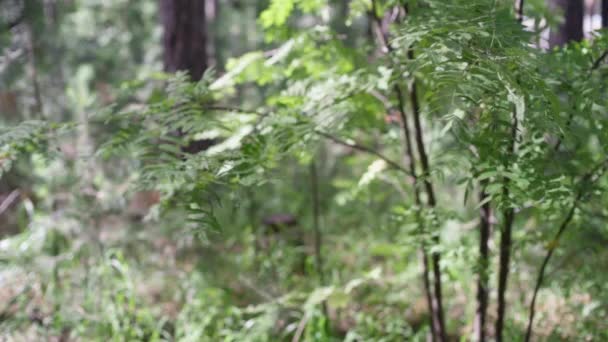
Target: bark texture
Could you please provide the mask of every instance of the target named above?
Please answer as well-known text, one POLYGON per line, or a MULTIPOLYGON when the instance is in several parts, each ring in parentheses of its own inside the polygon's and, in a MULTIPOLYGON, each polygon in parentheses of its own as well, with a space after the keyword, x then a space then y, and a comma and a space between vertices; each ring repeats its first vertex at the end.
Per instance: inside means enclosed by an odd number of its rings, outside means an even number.
POLYGON ((165 71, 169 72, 186 71, 193 80, 199 80, 208 66, 206 47, 207 41, 206 26, 205 1, 197 0, 160 0, 160 13, 163 30, 163 59, 165 71))

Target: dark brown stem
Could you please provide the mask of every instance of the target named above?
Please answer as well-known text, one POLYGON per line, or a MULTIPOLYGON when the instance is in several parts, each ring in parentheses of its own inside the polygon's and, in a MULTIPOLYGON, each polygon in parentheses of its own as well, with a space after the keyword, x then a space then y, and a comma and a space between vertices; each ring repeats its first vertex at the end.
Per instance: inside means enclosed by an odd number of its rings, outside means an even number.
MULTIPOLYGON (((514 211, 511 207, 503 212, 504 222, 501 232, 499 266, 498 293, 498 302, 497 317, 495 326, 496 342, 502 342, 504 324, 506 307, 506 302, 505 298, 510 267, 510 255, 512 244, 512 228, 514 220, 514 211)), ((508 196, 508 190, 504 193, 508 196)))
MULTIPOLYGON (((416 145, 418 149, 418 153, 422 167, 422 171, 424 174, 424 185, 427 194, 429 207, 434 208, 437 204, 435 197, 435 193, 433 189, 433 185, 430 180, 430 168, 422 136, 422 128, 420 124, 420 110, 418 106, 418 102, 416 92, 416 83, 413 83, 410 93, 410 99, 412 103, 414 118, 414 125, 416 141, 416 145)), ((441 255, 436 250, 431 256, 433 267, 433 285, 435 297, 436 317, 438 328, 438 335, 441 341, 447 341, 447 337, 445 327, 445 321, 443 311, 443 296, 441 274, 441 255)), ((438 234, 433 234, 433 241, 437 246, 440 243, 438 234)))
MULTIPOLYGON (((430 179, 430 167, 425 147, 420 117, 421 113, 417 92, 417 84, 415 78, 411 86, 409 94, 413 114, 415 139, 416 144, 424 178, 424 184, 428 199, 427 199, 429 207, 436 208, 436 199, 433 186, 430 179)), ((441 270, 440 267, 441 257, 440 253, 436 251, 432 253, 433 276, 434 275, 433 283, 435 308, 435 318, 438 330, 437 333, 440 341, 446 341, 447 337, 445 325, 442 290, 441 270)), ((436 245, 440 245, 439 234, 433 234, 433 241, 436 245)), ((412 50, 408 50, 408 58, 413 59, 414 55, 412 50)))
MULTIPOLYGON (((409 93, 412 106, 414 123, 415 140, 422 169, 424 176, 424 184, 428 199, 427 199, 429 207, 435 208, 436 204, 436 200, 434 192, 433 185, 430 180, 430 168, 427 154, 426 154, 422 131, 420 116, 420 109, 417 96, 417 87, 415 79, 409 93)), ((436 322, 438 330, 437 335, 440 341, 447 341, 443 305, 441 271, 440 266, 441 256, 439 252, 435 251, 431 256, 434 276, 433 281, 436 322)), ((433 242, 438 246, 440 242, 438 234, 433 234, 433 242)), ((410 58, 414 58, 411 49, 408 54, 410 58)))
MULTIPOLYGON (((433 299, 433 294, 431 289, 430 274, 430 269, 428 261, 429 257, 427 247, 425 242, 422 242, 420 250, 423 268, 423 282, 425 297, 430 314, 431 324, 431 341, 437 341, 437 332, 439 329, 435 313, 436 312, 435 303, 433 299)), ((418 217, 420 223, 422 218, 418 217)))
MULTIPOLYGON (((508 203, 510 195, 510 181, 508 177, 504 177, 503 184, 503 199, 505 207, 503 210, 503 216, 504 222, 501 230, 499 263, 498 286, 498 297, 497 318, 495 324, 495 333, 497 342, 502 342, 506 308, 506 301, 505 299, 510 268, 510 261, 512 245, 512 231, 514 222, 515 214, 514 208, 508 203)), ((517 114, 513 109, 512 117, 511 134, 509 152, 510 156, 515 153, 518 124, 517 114)), ((505 158, 505 168, 508 168, 508 158, 505 158)))
POLYGON ((550 243, 547 253, 540 268, 531 302, 529 308, 529 316, 525 339, 525 342, 530 342, 532 335, 536 300, 540 289, 545 278, 546 268, 558 245, 561 237, 568 227, 574 216, 574 214, 584 194, 584 187, 588 182, 593 183, 606 171, 605 169, 608 162, 608 158, 600 162, 594 167, 582 178, 579 190, 568 213, 562 222, 556 234, 550 243), (599 174, 594 178, 593 178, 596 173, 599 174))
POLYGON ((526 333, 525 342, 529 342, 531 338, 532 334, 532 330, 535 313, 535 305, 538 294, 543 282, 545 274, 546 268, 557 246, 557 244, 561 236, 566 229, 573 217, 576 207, 576 201, 569 211, 566 217, 560 226, 555 236, 551 242, 547 253, 540 268, 535 287, 531 302, 530 301, 528 323, 526 333))
MULTIPOLYGON (((479 263, 477 289, 477 304, 475 326, 475 335, 478 342, 486 342, 486 323, 488 300, 488 295, 489 291, 488 286, 489 246, 489 241, 492 227, 491 216, 491 206, 489 201, 481 205, 480 214, 480 225, 479 248, 479 263)), ((488 194, 485 192, 486 182, 483 182, 480 194, 480 203, 487 200, 488 194)))
POLYGON ((524 0, 519 0, 518 2, 518 6, 516 10, 517 10, 517 18, 518 22, 522 23, 523 19, 523 14, 524 0))
MULTIPOLYGON (((442 300, 442 285, 440 265, 441 255, 437 252, 433 252, 431 256, 433 276, 433 293, 427 295, 427 300, 431 299, 431 320, 433 333, 432 338, 442 342, 447 340, 442 300)), ((417 97, 416 81, 414 79, 409 95, 413 110, 415 139, 424 177, 424 183, 427 194, 429 207, 434 208, 436 204, 435 196, 432 184, 428 177, 430 170, 422 136, 422 131, 420 123, 420 110, 417 97)), ((406 147, 410 163, 415 166, 415 160, 409 132, 403 99, 403 91, 397 83, 394 88, 399 103, 401 120, 403 123, 404 134, 406 142, 406 147)), ((394 52, 392 47, 388 42, 387 34, 382 29, 382 21, 377 14, 377 4, 375 0, 372 0, 372 18, 376 23, 380 43, 381 43, 383 50, 390 54, 394 52)), ((428 270, 429 270, 426 254, 427 254, 424 242, 422 246, 423 260, 423 267, 425 286, 430 286, 428 270)), ((433 242, 438 245, 440 241, 438 235, 433 235, 433 242)), ((408 55, 411 59, 414 55, 410 49, 408 55)), ((426 287, 425 290, 430 292, 430 288, 426 287)), ((415 191, 419 191, 415 183, 415 191)), ((418 195, 418 201, 420 205, 420 200, 418 195)))
MULTIPOLYGON (((406 155, 410 172, 412 174, 415 203, 420 211, 421 205, 420 191, 418 187, 418 178, 416 172, 414 150, 412 144, 410 130, 407 118, 405 115, 405 104, 403 100, 403 95, 400 87, 396 85, 395 90, 397 96, 405 143, 406 155)), ((431 335, 432 341, 437 341, 438 332, 441 330, 439 323, 437 312, 437 304, 434 300, 430 282, 430 270, 428 261, 429 257, 425 240, 423 239, 420 249, 423 269, 423 283, 427 305, 430 313, 431 325, 431 335)), ((420 230, 423 230, 423 222, 419 210, 417 212, 417 220, 420 230)))
MULTIPOLYGON (((420 109, 417 94, 417 86, 415 82, 411 85, 410 95, 410 99, 412 106, 414 123, 415 133, 415 140, 418 151, 418 153, 424 175, 424 184, 427 194, 429 207, 436 207, 436 200, 434 192, 433 185, 430 180, 430 168, 427 153, 426 153, 422 130, 420 116, 420 109)), ((412 54, 409 58, 413 58, 412 54)))
POLYGON ((592 66, 591 71, 598 69, 604 59, 605 60, 607 56, 608 58, 608 50, 607 50, 595 60, 592 66))

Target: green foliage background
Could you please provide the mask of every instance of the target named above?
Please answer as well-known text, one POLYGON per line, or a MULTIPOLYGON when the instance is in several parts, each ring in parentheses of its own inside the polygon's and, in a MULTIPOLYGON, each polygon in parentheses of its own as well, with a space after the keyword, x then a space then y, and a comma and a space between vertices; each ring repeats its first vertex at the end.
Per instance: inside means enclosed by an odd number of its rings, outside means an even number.
MULTIPOLYGON (((510 1, 383 1, 277 0, 223 4, 212 27, 215 66, 196 82, 183 73, 162 74, 160 36, 156 4, 149 1, 88 1, 56 2, 52 16, 39 2, 25 1, 27 30, 2 31, 3 56, 0 95, 17 95, 17 111, 3 116, 0 128, 0 164, 4 184, 0 189, 29 189, 9 214, 17 231, 0 235, 0 334, 10 340, 39 340, 60 338, 79 340, 280 341, 425 341, 430 329, 419 260, 420 245, 441 256, 445 313, 450 340, 468 340, 472 336, 475 314, 475 283, 478 276, 486 277, 495 292, 502 213, 512 209, 515 215, 505 337, 509 342, 523 340, 537 274, 546 252, 554 252, 538 299, 534 334, 542 341, 600 340, 608 339, 606 259, 606 160, 608 115, 606 90, 608 38, 605 29, 592 33, 594 38, 546 51, 533 44, 540 34, 519 24, 510 1), (395 96, 396 87, 410 92, 416 86, 422 132, 430 170, 417 163, 411 176, 398 111, 411 122, 416 110, 411 97, 395 96), (478 257, 479 210, 487 202, 494 210, 490 261, 478 257), (294 215, 303 243, 294 244, 292 233, 269 234, 262 221, 277 212, 294 215), (369 31, 370 18, 388 16, 407 6, 388 28, 388 46, 382 46, 369 31), (151 190, 159 192, 161 201, 143 213, 133 211, 133 196, 151 190), (194 154, 183 151, 191 141, 205 138, 218 142, 206 150, 194 154), (319 206, 321 271, 315 251, 315 203, 319 206), (433 183, 438 205, 430 207, 426 181, 433 183), (34 42, 36 60, 26 58, 28 40, 34 42), (311 186, 311 164, 316 172, 319 198, 311 186), (555 235, 570 210, 572 214, 562 235, 555 235), (40 84, 39 96, 32 89, 32 81, 40 84)), ((530 20, 557 22, 541 1, 529 1, 524 11, 530 20)), ((493 294, 488 319, 495 319, 493 294)))

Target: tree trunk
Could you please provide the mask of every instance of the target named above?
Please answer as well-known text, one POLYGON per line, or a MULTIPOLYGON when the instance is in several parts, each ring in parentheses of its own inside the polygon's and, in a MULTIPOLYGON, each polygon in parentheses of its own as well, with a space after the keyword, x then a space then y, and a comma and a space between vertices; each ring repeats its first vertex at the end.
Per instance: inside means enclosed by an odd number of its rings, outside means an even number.
POLYGON ((205 0, 205 13, 207 28, 207 40, 206 44, 207 52, 207 58, 209 66, 213 66, 217 71, 222 64, 220 61, 219 54, 218 48, 219 49, 221 45, 219 39, 219 32, 220 26, 217 19, 218 15, 219 5, 218 0, 205 0))
POLYGON ((186 71, 194 81, 199 80, 208 66, 206 48, 207 39, 206 30, 205 1, 195 0, 160 0, 160 15, 163 28, 163 56, 164 68, 166 72, 186 71))
MULTIPOLYGON (((571 41, 581 41, 583 38, 583 28, 584 6, 583 0, 552 0, 550 5, 553 10, 563 13, 564 17, 564 22, 555 30, 550 33, 549 43, 551 47, 561 46, 571 41)), ((604 0, 605 3, 608 0, 604 0)))
MULTIPOLYGON (((479 267, 477 283, 477 294, 476 298, 477 302, 476 314, 474 330, 474 341, 481 342, 486 342, 486 328, 489 286, 489 264, 490 260, 489 249, 489 243, 492 226, 491 217, 492 215, 490 202, 487 202, 481 206, 480 215, 480 225, 479 248, 479 267)), ((482 190, 479 197, 480 201, 485 201, 489 195, 485 192, 486 182, 481 182, 482 190)))
MULTIPOLYGON (((171 73, 182 71, 187 72, 192 81, 199 81, 208 67, 207 42, 207 22, 206 9, 210 4, 202 0, 160 0, 160 16, 163 29, 163 55, 164 71, 171 73)), ((192 140, 187 145, 182 147, 182 151, 189 153, 197 153, 207 149, 215 143, 212 139, 192 140)), ((176 132, 181 136, 184 132, 176 132)))
POLYGON ((602 20, 602 27, 604 28, 608 28, 608 0, 602 0, 601 10, 602 20))

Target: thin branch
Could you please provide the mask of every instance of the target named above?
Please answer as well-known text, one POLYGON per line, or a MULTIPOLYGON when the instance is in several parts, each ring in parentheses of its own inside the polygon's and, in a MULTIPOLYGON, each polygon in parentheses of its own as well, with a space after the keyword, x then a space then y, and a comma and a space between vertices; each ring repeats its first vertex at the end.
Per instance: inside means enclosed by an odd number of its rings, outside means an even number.
POLYGON ((376 25, 376 34, 380 42, 380 46, 384 53, 387 53, 392 51, 390 44, 388 42, 388 38, 386 33, 383 29, 383 25, 382 20, 378 15, 378 8, 376 0, 371 0, 372 7, 369 14, 376 25))
MULTIPOLYGON (((593 63, 591 68, 589 70, 589 74, 598 69, 603 61, 608 57, 608 49, 606 49, 593 63)), ((563 134, 561 134, 557 141, 555 147, 554 145, 553 151, 558 151, 558 150, 562 143, 563 139, 563 134)), ((567 127, 568 129, 572 122, 574 117, 572 113, 570 113, 568 119, 566 123, 566 129, 567 127)), ((608 3, 608 0, 603 0, 607 3, 608 3)))
POLYGON ((475 335, 478 342, 486 342, 486 324, 488 301, 489 286, 488 282, 489 252, 489 241, 492 228, 491 211, 491 207, 490 203, 487 199, 488 195, 485 190, 487 182, 482 181, 480 194, 479 198, 481 202, 485 202, 480 209, 480 220, 479 229, 480 233, 479 240, 479 265, 477 285, 477 294, 476 296, 477 304, 475 324, 475 335))
MULTIPOLYGON (((506 307, 506 301, 505 299, 510 268, 510 261, 512 245, 512 232, 515 216, 515 212, 513 207, 509 206, 503 210, 504 223, 501 230, 499 256, 498 292, 498 297, 497 316, 495 324, 495 335, 497 342, 502 342, 506 307)), ((511 137, 509 151, 511 155, 515 154, 517 133, 519 123, 517 117, 516 111, 514 108, 512 114, 511 137)), ((504 176, 503 183, 503 188, 502 195, 504 201, 508 201, 510 194, 510 179, 504 176)), ((508 162, 505 158, 505 168, 508 169, 508 162)))
MULTIPOLYGON (((346 146, 375 156, 386 162, 387 164, 411 177, 415 178, 414 174, 406 169, 398 163, 392 160, 380 152, 372 148, 356 142, 348 142, 330 134, 319 130, 314 130, 314 133, 341 145, 346 146)), ((253 114, 259 116, 258 122, 269 115, 271 112, 264 112, 246 109, 238 107, 214 105, 215 106, 205 106, 204 108, 209 110, 226 111, 248 114, 253 114)), ((340 99, 332 105, 340 102, 350 97, 350 95, 340 98, 340 99)), ((320 109, 323 110, 324 106, 320 109)))
MULTIPOLYGON (((414 80, 411 86, 410 95, 410 99, 413 111, 415 139, 424 177, 424 184, 426 189, 428 200, 428 205, 432 208, 436 208, 436 199, 433 186, 430 180, 430 167, 422 134, 422 130, 420 116, 420 107, 418 101, 416 80, 414 80)), ((438 328, 437 334, 440 341, 447 341, 444 315, 442 291, 442 285, 440 263, 441 257, 438 251, 434 251, 431 256, 433 265, 433 271, 434 279, 433 283, 435 296, 436 316, 438 328)), ((433 235, 434 244, 438 245, 440 242, 438 233, 433 235)), ((414 58, 411 49, 408 54, 410 58, 414 58)))
MULTIPOLYGON (((512 245, 512 229, 514 221, 514 211, 512 207, 503 211, 504 223, 501 233, 500 247, 499 266, 498 293, 498 299, 497 318, 495 324, 496 341, 501 342, 504 325, 506 308, 506 299, 505 299, 508 282, 508 278, 510 269, 510 256, 512 245)), ((508 190, 503 193, 508 196, 508 190)))
MULTIPOLYGON (((431 337, 432 341, 436 341, 439 336, 443 342, 444 336, 443 334, 444 328, 441 317, 443 312, 440 301, 436 301, 431 288, 428 246, 423 238, 420 248, 423 270, 423 285, 428 308, 431 313, 430 317, 431 323, 431 337)), ((405 105, 401 88, 396 84, 394 88, 397 95, 400 116, 404 135, 406 152, 410 171, 413 177, 413 184, 415 199, 415 203, 418 208, 422 208, 422 203, 420 194, 420 190, 418 186, 418 177, 416 173, 415 158, 408 120, 405 114, 405 105)), ((423 224, 423 220, 418 209, 415 216, 420 230, 424 229, 423 224)), ((438 242, 435 238, 436 244, 438 242)))
POLYGON ((13 203, 20 195, 20 191, 18 189, 14 189, 16 190, 11 191, 7 197, 0 204, 0 215, 2 215, 13 203))
POLYGON ((305 313, 299 322, 296 331, 292 340, 292 342, 299 342, 303 334, 305 328, 308 322, 311 317, 311 315, 306 314, 305 313))
POLYGON ((596 59, 592 65, 591 71, 598 69, 601 64, 606 57, 608 57, 608 49, 604 51, 602 55, 601 55, 596 59))
POLYGON ((383 160, 389 165, 394 168, 408 175, 409 176, 414 177, 411 173, 398 163, 390 159, 380 152, 370 147, 361 144, 356 142, 349 142, 341 139, 328 133, 318 130, 314 130, 316 134, 328 139, 338 144, 358 150, 375 156, 383 160))
MULTIPOLYGON (((576 255, 580 253, 585 251, 581 249, 577 249, 569 253, 563 257, 560 263, 555 266, 551 272, 545 273, 545 278, 551 277, 557 273, 561 270, 563 270, 566 265, 576 257, 576 255)), ((580 213, 582 211, 580 207, 578 209, 580 213)))
POLYGON ((246 109, 238 107, 226 106, 218 105, 215 105, 211 106, 204 106, 204 109, 215 111, 224 111, 237 113, 246 114, 250 114, 260 116, 265 116, 269 115, 269 113, 246 109))
POLYGON ((567 215, 560 226, 555 236, 551 242, 546 255, 540 268, 529 309, 529 314, 528 323, 525 340, 526 342, 530 341, 532 333, 532 329, 535 313, 535 306, 538 294, 543 282, 547 265, 551 258, 554 252, 557 247, 557 244, 561 236, 571 221, 574 216, 575 210, 577 206, 576 204, 573 204, 569 211, 567 215))
MULTIPOLYGON (((256 115, 262 118, 269 116, 273 112, 269 111, 263 111, 232 106, 222 105, 210 105, 200 104, 203 109, 214 111, 223 111, 239 113, 256 115)), ((331 102, 327 103, 320 107, 315 110, 318 112, 325 110, 332 106, 337 105, 346 100, 350 99, 357 92, 350 92, 335 99, 331 102)))
POLYGON ((390 100, 385 96, 377 91, 372 89, 368 92, 385 106, 385 108, 391 108, 390 100))
POLYGON ((519 0, 518 2, 518 6, 516 10, 517 10, 517 19, 519 23, 522 23, 523 21, 523 16, 524 0, 519 0))
POLYGON ((270 293, 269 293, 262 289, 257 287, 251 280, 244 276, 240 275, 237 277, 241 284, 253 291, 253 292, 261 298, 264 299, 269 302, 273 302, 277 300, 276 296, 270 293))
MULTIPOLYGON (((436 341, 438 335, 441 336, 442 327, 439 322, 441 314, 438 313, 440 305, 434 299, 431 289, 429 259, 428 249, 423 238, 420 248, 423 270, 423 285, 428 308, 431 313, 430 317, 431 323, 431 337, 432 341, 436 341)), ((418 182, 418 177, 416 173, 414 150, 412 144, 410 130, 408 121, 405 115, 405 104, 403 100, 403 95, 400 87, 395 84, 395 91, 397 95, 400 116, 404 133, 405 145, 409 168, 413 179, 413 186, 415 197, 415 203, 418 208, 421 208, 422 204, 419 187, 417 186, 418 182)), ((423 221, 420 215, 420 211, 416 210, 416 219, 420 230, 423 230, 423 221)))
POLYGON ((535 313, 535 306, 538 294, 543 282, 547 265, 551 258, 557 246, 557 244, 561 236, 568 226, 572 219, 574 215, 575 211, 577 205, 575 203, 570 209, 565 219, 564 219, 551 243, 551 244, 540 268, 529 309, 529 315, 527 328, 526 333, 525 341, 528 342, 530 341, 532 334, 532 330, 535 313))
POLYGON ((529 316, 525 339, 525 342, 529 342, 532 336, 535 311, 535 306, 538 294, 545 278, 546 268, 550 260, 558 246, 560 238, 569 226, 580 203, 584 195, 584 189, 585 183, 591 181, 592 183, 598 179, 605 171, 606 164, 608 163, 608 158, 597 165, 588 173, 582 178, 579 191, 574 200, 572 205, 551 242, 546 255, 540 267, 534 291, 529 308, 529 316), (601 171, 594 181, 592 178, 597 172, 601 171))
POLYGON ((21 288, 19 292, 11 297, 10 300, 6 301, 6 305, 4 307, 2 311, 0 311, 0 322, 4 322, 8 320, 9 317, 10 319, 11 313, 11 309, 14 305, 18 303, 20 297, 31 291, 31 285, 27 285, 22 288, 21 288))
MULTIPOLYGON (((441 255, 436 251, 431 254, 433 275, 434 275, 433 283, 434 295, 427 295, 427 299, 431 299, 430 307, 431 312, 432 336, 433 340, 437 339, 442 342, 447 340, 442 299, 442 285, 440 263, 441 255)), ((428 200, 428 205, 432 208, 436 207, 436 202, 432 184, 428 178, 430 171, 428 160, 422 136, 422 130, 420 122, 420 108, 418 103, 416 81, 414 78, 409 94, 413 112, 415 140, 424 176, 424 182, 428 200)), ((400 114, 403 124, 404 133, 410 162, 413 164, 415 160, 411 143, 403 99, 403 91, 399 85, 395 84, 394 88, 400 107, 400 114)), ((378 15, 376 0, 372 0, 372 14, 381 37, 380 41, 383 46, 383 50, 390 54, 394 52, 393 47, 389 44, 386 34, 382 29, 382 22, 378 15)), ((423 243, 422 247, 425 287, 428 283, 428 267, 426 255, 426 247, 423 243)), ((433 238, 434 244, 439 244, 439 236, 434 234, 433 238)), ((409 49, 408 57, 413 59, 413 52, 409 49)), ((425 288, 428 293, 431 289, 425 288)))

